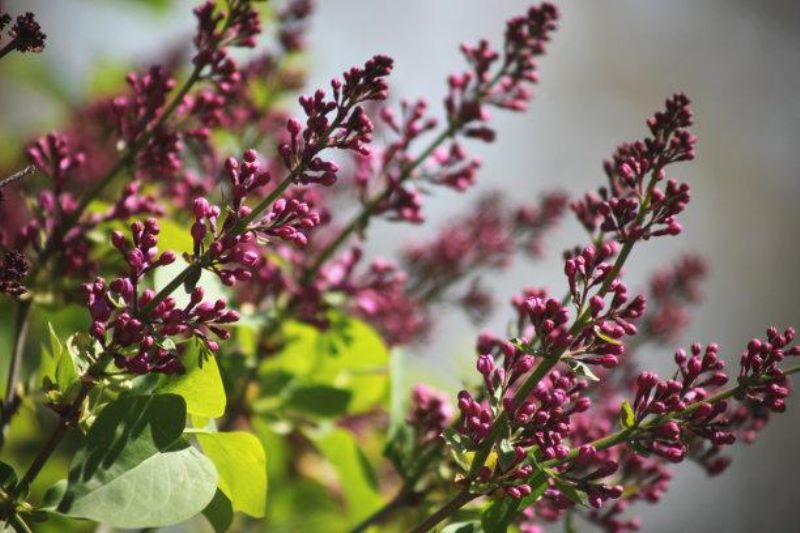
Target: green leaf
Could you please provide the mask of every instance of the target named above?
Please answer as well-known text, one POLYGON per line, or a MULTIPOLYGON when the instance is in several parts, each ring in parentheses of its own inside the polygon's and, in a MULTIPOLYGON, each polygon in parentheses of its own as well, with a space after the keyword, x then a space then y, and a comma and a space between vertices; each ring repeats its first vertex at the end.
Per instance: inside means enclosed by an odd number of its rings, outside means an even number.
POLYGON ((459 453, 465 453, 468 451, 476 449, 473 441, 468 437, 451 428, 447 428, 443 431, 442 436, 448 445, 455 451, 459 453))
POLYGON ((253 517, 263 517, 265 513, 267 485, 266 454, 260 441, 255 435, 245 432, 231 432, 197 433, 196 437, 203 451, 213 461, 219 475, 219 488, 230 500, 234 510, 241 511, 253 517))
POLYGON ((287 407, 293 408, 318 417, 334 417, 339 416, 345 413, 351 400, 352 394, 349 390, 339 388, 326 385, 311 385, 298 387, 294 389, 286 403, 287 407))
POLYGON ((406 421, 406 417, 408 412, 409 394, 406 377, 407 371, 406 367, 405 354, 398 350, 392 354, 389 364, 390 370, 389 374, 390 384, 389 409, 389 429, 388 433, 390 438, 394 436, 396 432, 407 429, 408 425, 406 421))
POLYGON ((483 529, 480 522, 476 520, 464 521, 450 524, 444 527, 441 531, 441 533, 482 533, 483 529))
POLYGON ((626 399, 621 405, 619 417, 621 426, 626 429, 633 427, 635 424, 635 414, 629 402, 626 399))
MULTIPOLYGON (((192 239, 188 232, 179 226, 175 229, 170 229, 175 227, 174 223, 168 224, 162 218, 159 222, 161 229, 159 236, 159 248, 166 250, 174 250, 178 252, 179 257, 175 262, 155 270, 154 275, 154 290, 159 291, 165 287, 186 268, 190 265, 179 256, 181 251, 191 251, 193 246, 192 239), (173 239, 164 240, 164 235, 174 235, 176 231, 181 231, 181 238, 177 238, 177 234, 173 239), (176 244, 169 246, 170 240, 176 244), (184 235, 188 238, 188 242, 183 239, 184 235)), ((215 274, 206 270, 201 270, 199 278, 192 285, 201 285, 204 290, 204 300, 213 302, 219 299, 228 299, 228 291, 215 274)), ((190 294, 185 290, 176 290, 172 295, 177 307, 183 307, 190 301, 190 294)))
POLYGON ((224 414, 226 405, 226 395, 218 366, 215 357, 207 351, 200 341, 193 339, 189 341, 182 357, 182 361, 186 369, 185 374, 165 376, 162 384, 158 390, 162 393, 178 394, 186 401, 186 409, 189 413, 208 418, 218 418, 224 414))
POLYGON ((515 464, 517 460, 516 457, 516 450, 509 439, 504 438, 500 442, 498 447, 499 451, 498 456, 498 462, 502 471, 505 471, 515 464))
POLYGON ((582 362, 575 360, 568 360, 567 362, 573 372, 578 376, 585 377, 591 381, 595 382, 600 380, 592 371, 589 366, 582 362))
POLYGON ((233 510, 231 501, 218 489, 213 499, 203 511, 203 514, 212 526, 216 533, 225 533, 231 526, 233 519, 233 510))
POLYGON ((347 514, 350 522, 354 524, 365 518, 373 511, 381 505, 381 500, 374 474, 372 469, 352 434, 342 429, 337 428, 325 434, 309 434, 317 447, 333 466, 336 470, 347 506, 347 514))
POLYGON ((42 356, 40 366, 40 375, 44 387, 51 390, 54 388, 63 392, 67 390, 69 386, 77 381, 78 375, 73 359, 69 351, 65 346, 56 333, 52 324, 48 322, 50 349, 42 347, 42 356))
POLYGON ((622 342, 619 340, 609 336, 603 333, 599 327, 595 327, 594 330, 595 335, 602 340, 607 343, 615 345, 622 345, 622 342))
POLYGON ((495 499, 481 515, 481 522, 482 530, 488 533, 505 533, 508 527, 513 521, 519 509, 519 501, 506 496, 502 496, 499 498, 495 499))
POLYGON ((586 505, 587 497, 583 491, 579 490, 573 485, 557 477, 552 477, 556 488, 576 504, 586 505))
POLYGON ((16 472, 12 466, 4 462, 0 462, 0 486, 4 491, 8 491, 12 489, 16 486, 18 479, 16 472))
POLYGON ((389 351, 379 335, 369 326, 360 320, 333 314, 329 330, 321 331, 311 326, 294 322, 287 323, 283 330, 288 343, 280 353, 264 362, 260 370, 261 375, 279 369, 297 375, 306 385, 321 384, 351 390, 352 396, 347 412, 353 415, 366 412, 383 403, 388 395, 388 375, 389 351))
POLYGON ((194 242, 190 232, 180 224, 167 218, 163 218, 159 220, 159 230, 158 243, 160 248, 164 250, 172 250, 176 252, 179 257, 185 252, 189 253, 193 252, 194 242))
POLYGON ((55 510, 56 508, 63 498, 68 486, 68 479, 62 479, 49 487, 48 487, 40 503, 39 508, 50 511, 55 510))
POLYGON ((110 403, 101 411, 87 435, 85 441, 73 459, 68 478, 68 488, 56 510, 73 517, 85 518, 122 528, 161 527, 181 522, 201 512, 212 499, 217 488, 217 474, 211 461, 181 438, 186 418, 186 402, 179 396, 168 393, 150 396, 124 396, 110 403))

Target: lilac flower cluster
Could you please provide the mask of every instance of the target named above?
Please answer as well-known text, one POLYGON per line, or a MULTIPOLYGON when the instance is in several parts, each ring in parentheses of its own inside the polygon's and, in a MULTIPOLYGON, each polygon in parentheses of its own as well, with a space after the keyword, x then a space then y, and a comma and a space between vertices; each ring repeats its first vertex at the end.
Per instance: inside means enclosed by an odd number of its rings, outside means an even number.
MULTIPOLYGON (((580 500, 592 507, 588 519, 612 532, 639 528, 638 520, 623 517, 626 508, 636 500, 658 501, 672 476, 666 466, 692 456, 712 474, 720 472, 730 461, 719 453, 741 436, 750 441, 770 412, 782 412, 790 390, 779 365, 785 357, 800 354, 800 348, 792 345, 795 330, 768 330, 766 341, 752 340, 742 357, 737 385, 730 390, 718 346, 693 344, 688 352, 680 349, 674 356, 678 368, 673 379, 663 380, 647 370, 634 379, 609 380, 634 336, 662 343, 685 326, 685 320, 666 325, 669 315, 683 315, 683 306, 699 299, 698 281, 706 272, 706 264, 697 256, 688 256, 653 277, 650 288, 655 310, 646 314, 645 295, 631 296, 620 276, 624 262, 636 241, 680 232, 677 217, 688 201, 688 186, 668 182, 664 190, 658 188, 668 164, 694 158, 694 137, 686 129, 692 122, 687 98, 677 94, 648 123, 652 137, 620 147, 606 168, 610 186, 571 205, 595 241, 592 245, 564 253, 564 269, 569 289, 565 299, 551 298, 544 289, 529 289, 512 300, 518 314, 516 337, 504 341, 487 332, 478 339, 476 368, 483 381, 477 394, 463 389, 458 396, 459 417, 453 428, 462 437, 450 444, 476 453, 462 486, 478 493, 500 489, 511 499, 522 499, 544 480, 543 497, 523 511, 519 522, 523 531, 536 531, 541 521, 557 520, 580 500), (636 392, 631 404, 618 405, 631 385, 636 392), (600 366, 598 379, 586 365, 600 366), (613 433, 617 418, 622 420, 622 431, 613 433), (630 494, 622 487, 635 485, 638 491, 630 494), (730 398, 740 400, 734 408, 730 398)), ((621 372, 628 375, 635 367, 627 358, 621 372)))
POLYGON ((688 184, 669 179, 663 190, 655 186, 665 179, 665 167, 676 162, 691 160, 695 157, 694 145, 697 139, 686 129, 692 125, 692 115, 687 97, 679 93, 667 100, 665 111, 657 113, 647 121, 652 136, 643 140, 621 145, 611 159, 603 164, 609 183, 607 187, 600 188, 597 193, 589 193, 582 200, 574 202, 571 207, 586 229, 593 234, 598 229, 604 233, 614 235, 619 242, 633 241, 663 235, 677 235, 682 229, 675 218, 685 207, 689 200, 690 190, 688 184))
POLYGON ((116 220, 123 221, 135 215, 145 214, 158 215, 163 214, 163 208, 158 205, 152 195, 142 195, 139 181, 134 181, 125 185, 113 205, 103 211, 92 214, 66 232, 62 231, 64 223, 77 212, 79 204, 70 188, 87 160, 84 152, 75 147, 74 142, 64 134, 51 133, 32 142, 26 150, 28 157, 40 172, 52 179, 53 189, 41 189, 38 195, 36 209, 30 219, 19 229, 14 244, 20 252, 28 247, 40 255, 44 250, 42 243, 50 240, 52 246, 58 246, 61 250, 63 263, 68 273, 78 275, 95 272, 97 266, 90 257, 90 242, 87 233, 102 224, 116 220))
MULTIPOLYGON (((0 57, 1 57, 14 50, 24 53, 28 52, 39 53, 43 51, 45 46, 46 36, 43 32, 33 13, 28 12, 17 16, 8 32, 11 41, 0 49, 0 57)), ((12 23, 12 17, 7 13, 3 12, 0 7, 0 32, 2 32, 8 25, 12 23)), ((0 33, 0 42, 2 42, 2 33, 0 33)))
POLYGON ((450 75, 448 79, 449 92, 444 103, 448 126, 419 158, 415 158, 409 150, 423 135, 437 128, 437 120, 426 116, 428 105, 424 98, 415 102, 401 101, 399 115, 389 108, 382 109, 380 113, 383 124, 397 137, 382 150, 375 150, 357 161, 356 181, 363 200, 374 214, 388 213, 390 218, 418 224, 424 221, 421 206, 422 185, 427 184, 443 186, 462 191, 474 185, 481 160, 470 156, 455 137, 461 135, 491 143, 497 135, 487 124, 490 115, 487 108, 492 107, 522 112, 533 95, 528 87, 538 81, 536 57, 543 54, 551 33, 555 30, 559 12, 553 5, 546 3, 539 7, 532 7, 525 16, 508 21, 502 56, 483 40, 477 46, 462 45, 461 50, 470 67, 469 71, 450 75), (372 175, 382 178, 378 180, 367 180, 372 175))
POLYGON ((421 445, 425 445, 436 440, 449 425, 453 417, 452 411, 446 394, 435 390, 423 384, 416 385, 412 392, 409 410, 406 422, 415 428, 421 445))
POLYGON ((670 267, 654 273, 650 280, 649 293, 649 311, 644 321, 643 334, 658 342, 664 342, 676 339, 690 321, 690 317, 686 308, 688 304, 696 303, 701 297, 699 283, 707 274, 708 266, 705 260, 699 255, 688 254, 683 256, 670 267))
POLYGON ((566 206, 566 197, 562 193, 554 192, 543 196, 539 205, 532 204, 510 207, 498 192, 482 196, 469 211, 446 225, 433 240, 407 247, 403 253, 403 264, 411 279, 410 291, 425 303, 434 300, 447 288, 467 276, 476 274, 483 270, 502 268, 509 266, 516 251, 530 252, 537 256, 541 254, 541 240, 546 232, 554 227, 561 217, 566 206))
POLYGON ((287 171, 293 172, 302 169, 295 178, 302 184, 317 183, 328 186, 332 185, 337 179, 338 164, 321 159, 318 154, 326 148, 350 150, 363 155, 368 153, 367 145, 372 141, 373 125, 361 104, 366 102, 384 100, 388 93, 388 86, 385 79, 392 71, 393 59, 379 55, 367 61, 362 68, 354 67, 344 73, 343 80, 335 79, 331 81, 332 98, 328 99, 322 90, 315 91, 314 95, 301 97, 300 104, 306 116, 305 128, 298 120, 290 119, 286 127, 290 140, 278 148, 287 171))
POLYGON ((99 276, 94 282, 81 285, 92 320, 91 333, 108 353, 113 353, 116 366, 133 374, 182 372, 183 368, 180 358, 182 348, 176 346, 175 340, 181 341, 191 337, 199 339, 210 351, 218 351, 219 345, 210 335, 223 340, 230 336, 225 326, 238 320, 238 312, 228 309, 224 300, 214 302, 204 301, 202 287, 194 288, 186 305, 181 309, 171 296, 153 306, 156 294, 151 288, 142 289, 144 278, 160 267, 168 265, 175 261, 177 255, 169 250, 159 253, 157 246, 160 228, 156 220, 151 218, 143 222, 134 222, 131 226, 132 241, 118 231, 113 232, 111 238, 114 247, 122 254, 129 269, 127 274, 108 283, 99 276))

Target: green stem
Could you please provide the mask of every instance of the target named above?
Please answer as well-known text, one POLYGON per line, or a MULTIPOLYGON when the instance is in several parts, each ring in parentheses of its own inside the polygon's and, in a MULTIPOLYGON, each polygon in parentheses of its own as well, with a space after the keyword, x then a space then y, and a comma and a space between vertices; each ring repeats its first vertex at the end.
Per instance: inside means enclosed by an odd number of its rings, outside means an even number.
POLYGON ((80 411, 82 404, 96 384, 97 377, 102 374, 105 368, 112 360, 112 356, 106 351, 91 365, 82 378, 81 388, 73 401, 60 415, 56 427, 48 440, 38 453, 25 473, 11 493, 16 498, 31 485, 51 456, 58 447, 70 426, 74 423, 80 411))
POLYGON ((411 533, 424 533, 433 529, 438 524, 466 504, 480 496, 479 494, 472 494, 467 491, 461 491, 451 500, 417 526, 411 530, 411 533))

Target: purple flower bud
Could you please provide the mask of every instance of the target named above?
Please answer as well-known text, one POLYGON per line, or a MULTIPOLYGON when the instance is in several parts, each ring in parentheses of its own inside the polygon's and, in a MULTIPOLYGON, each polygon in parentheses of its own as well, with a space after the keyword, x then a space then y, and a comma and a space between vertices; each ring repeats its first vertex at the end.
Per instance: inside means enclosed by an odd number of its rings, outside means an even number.
POLYGON ((493 358, 489 355, 482 355, 478 358, 477 365, 477 369, 483 376, 487 377, 491 374, 494 369, 494 363, 493 358))

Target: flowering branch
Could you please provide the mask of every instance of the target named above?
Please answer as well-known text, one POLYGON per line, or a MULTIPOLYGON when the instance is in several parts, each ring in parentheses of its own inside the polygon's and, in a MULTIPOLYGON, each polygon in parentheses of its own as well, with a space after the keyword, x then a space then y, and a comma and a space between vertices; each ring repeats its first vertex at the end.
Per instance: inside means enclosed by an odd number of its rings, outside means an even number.
MULTIPOLYGON (((576 461, 590 450, 592 454, 623 444, 632 442, 638 435, 645 434, 666 425, 671 421, 687 422, 700 410, 708 410, 708 406, 723 404, 727 399, 742 396, 749 390, 782 380, 787 376, 800 372, 800 365, 783 369, 778 377, 770 374, 762 375, 753 380, 742 380, 736 385, 687 406, 681 411, 663 414, 645 422, 641 422, 572 449, 561 455, 536 464, 538 468, 546 471, 576 461)), ((457 494, 454 498, 411 531, 417 532, 428 531, 462 507, 483 494, 470 492, 465 490, 457 494)))

